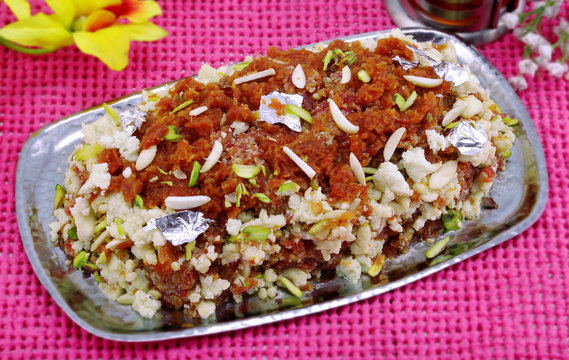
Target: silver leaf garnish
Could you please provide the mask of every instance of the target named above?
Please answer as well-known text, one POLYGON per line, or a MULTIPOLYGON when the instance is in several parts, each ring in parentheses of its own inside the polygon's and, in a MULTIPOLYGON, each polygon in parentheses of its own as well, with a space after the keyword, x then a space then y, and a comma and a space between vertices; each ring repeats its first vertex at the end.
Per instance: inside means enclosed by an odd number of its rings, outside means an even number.
POLYGON ((439 62, 435 60, 429 56, 423 51, 407 44, 406 47, 417 55, 422 57, 430 62, 433 69, 438 76, 448 82, 452 82, 454 86, 458 86, 472 79, 467 70, 460 66, 449 62, 445 60, 439 62))
POLYGON ((209 227, 213 220, 205 218, 202 213, 187 210, 178 212, 158 218, 150 220, 144 228, 147 232, 159 228, 164 236, 172 245, 176 246, 195 241, 199 235, 205 232, 209 227))
POLYGON ((302 130, 300 117, 289 114, 280 115, 275 109, 270 107, 271 101, 276 101, 280 103, 284 106, 290 104, 298 106, 302 106, 303 96, 298 94, 292 95, 274 91, 266 95, 262 96, 259 111, 260 119, 271 124, 282 123, 294 131, 299 132, 302 130))
POLYGON ((481 151, 484 144, 488 141, 488 137, 484 129, 478 125, 474 126, 470 121, 462 121, 454 128, 453 128, 447 137, 450 142, 457 148, 462 155, 474 155, 481 151))
POLYGON ((146 113, 142 111, 135 109, 129 109, 119 114, 121 126, 124 132, 126 132, 131 136, 136 130, 140 128, 142 124, 146 121, 146 113))
POLYGON ((400 57, 401 56, 396 56, 391 60, 397 61, 401 66, 404 70, 408 70, 415 67, 419 65, 419 62, 417 61, 410 61, 400 57))

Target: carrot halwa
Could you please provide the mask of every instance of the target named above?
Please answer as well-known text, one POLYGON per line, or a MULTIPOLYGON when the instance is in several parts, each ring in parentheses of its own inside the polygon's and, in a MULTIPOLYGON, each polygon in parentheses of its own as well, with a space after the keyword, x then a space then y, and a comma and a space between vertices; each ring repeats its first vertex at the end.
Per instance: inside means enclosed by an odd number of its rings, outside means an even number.
POLYGON ((70 258, 75 268, 90 272, 108 298, 132 307, 144 317, 152 318, 160 308, 183 309, 187 318, 214 317, 216 305, 224 301, 241 302, 244 295, 255 295, 262 299, 277 298, 282 290, 301 298, 324 272, 333 272, 348 282, 357 283, 362 275, 378 278, 385 260, 405 250, 411 242, 437 238, 441 232, 460 229, 463 221, 477 217, 482 203, 493 203, 487 196, 498 171, 503 168, 515 138, 509 122, 473 75, 461 85, 440 78, 428 62, 409 47, 420 49, 435 61, 456 62, 452 44, 438 45, 419 43, 397 31, 376 42, 346 43, 338 40, 312 49, 282 51, 269 47, 268 55, 216 70, 205 64, 196 78, 182 79, 162 94, 144 92, 144 102, 136 107, 146 120, 132 132, 126 131, 114 110, 83 128, 84 139, 70 158, 63 186, 57 187, 52 238, 70 258), (174 246, 160 229, 147 226, 152 220, 190 209, 211 220, 208 229, 194 240, 174 246), (479 147, 465 151, 453 140, 458 137, 479 147), (466 130, 482 138, 477 144, 466 130))

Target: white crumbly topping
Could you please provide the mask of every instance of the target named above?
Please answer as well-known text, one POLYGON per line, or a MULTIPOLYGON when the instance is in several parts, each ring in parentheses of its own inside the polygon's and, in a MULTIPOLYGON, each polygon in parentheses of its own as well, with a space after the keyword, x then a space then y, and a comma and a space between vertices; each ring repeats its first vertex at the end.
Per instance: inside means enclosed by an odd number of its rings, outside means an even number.
POLYGON ((229 126, 234 129, 233 132, 233 136, 236 136, 247 131, 249 129, 249 125, 243 122, 239 121, 235 121, 229 126))
POLYGON ((219 278, 214 280, 212 276, 207 276, 203 277, 200 277, 201 289, 201 294, 204 299, 214 299, 220 295, 225 290, 229 288, 230 282, 226 280, 219 278))
POLYGON ((427 141, 429 146, 434 153, 437 153, 438 151, 445 150, 449 147, 451 146, 451 144, 446 137, 441 134, 440 134, 435 130, 429 129, 431 130, 426 130, 425 133, 427 137, 427 141))
POLYGON ((300 287, 306 285, 308 281, 311 277, 310 273, 308 273, 297 268, 288 268, 284 270, 283 270, 281 274, 283 276, 287 278, 292 281, 295 285, 300 287))
POLYGON ((347 257, 344 257, 336 267, 336 273, 337 275, 346 279, 351 283, 356 284, 360 277, 362 271, 360 262, 355 259, 351 256, 347 257))
POLYGON ((403 153, 401 163, 405 169, 409 177, 415 182, 419 182, 426 176, 432 173, 437 170, 443 164, 432 164, 425 159, 424 150, 425 149, 416 147, 408 150, 403 153))
POLYGON ((86 194, 94 191, 98 188, 103 190, 108 188, 111 180, 111 176, 108 172, 108 163, 101 163, 99 164, 94 164, 92 167, 91 172, 88 179, 79 190, 78 193, 80 195, 86 194))
POLYGON ((205 301, 200 301, 196 308, 199 315, 202 319, 205 319, 215 313, 215 308, 216 308, 215 304, 211 301, 207 301, 203 300, 205 301))
POLYGON ((408 184, 405 180, 405 178, 398 169, 396 165, 390 162, 383 162, 380 166, 376 172, 373 177, 373 181, 375 185, 380 191, 385 192, 388 190, 397 195, 402 195, 411 196, 412 192, 408 184))
POLYGON ((156 312, 161 308, 161 302, 155 299, 149 294, 139 290, 134 295, 134 301, 132 305, 133 309, 137 311, 140 315, 146 318, 152 318, 156 312))

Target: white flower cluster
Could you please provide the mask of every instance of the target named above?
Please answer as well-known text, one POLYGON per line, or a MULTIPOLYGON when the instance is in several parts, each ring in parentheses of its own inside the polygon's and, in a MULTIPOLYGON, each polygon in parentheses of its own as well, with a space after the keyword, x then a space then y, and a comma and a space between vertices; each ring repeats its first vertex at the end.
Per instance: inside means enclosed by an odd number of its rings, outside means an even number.
POLYGON ((516 90, 525 90, 528 86, 526 76, 533 77, 540 68, 544 70, 553 76, 559 78, 563 77, 569 81, 569 67, 567 63, 569 59, 569 23, 562 17, 558 25, 554 27, 553 31, 558 38, 555 42, 549 42, 541 33, 545 20, 554 18, 558 16, 561 10, 562 0, 533 1, 533 10, 522 13, 516 13, 516 12, 505 14, 500 22, 508 28, 513 30, 513 34, 526 46, 524 53, 524 59, 519 62, 519 75, 510 78, 509 81, 516 90), (553 59, 554 52, 557 48, 561 49, 561 57, 553 59))

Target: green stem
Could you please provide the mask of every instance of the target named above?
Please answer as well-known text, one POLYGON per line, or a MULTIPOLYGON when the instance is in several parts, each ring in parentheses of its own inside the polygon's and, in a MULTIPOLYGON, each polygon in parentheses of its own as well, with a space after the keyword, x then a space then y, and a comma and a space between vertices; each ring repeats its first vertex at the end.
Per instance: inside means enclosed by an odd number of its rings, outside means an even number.
POLYGON ((53 50, 41 48, 29 48, 21 46, 10 41, 2 37, 0 37, 0 45, 18 52, 33 55, 38 55, 50 53, 55 51, 57 50, 53 50))

